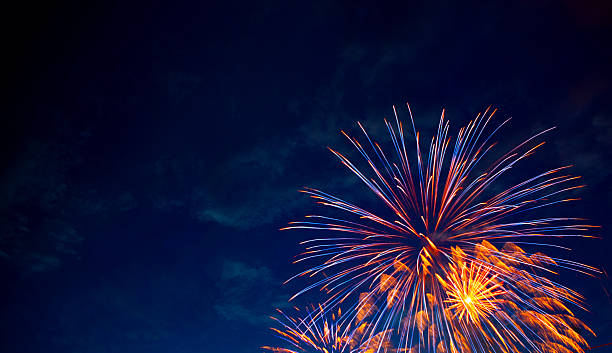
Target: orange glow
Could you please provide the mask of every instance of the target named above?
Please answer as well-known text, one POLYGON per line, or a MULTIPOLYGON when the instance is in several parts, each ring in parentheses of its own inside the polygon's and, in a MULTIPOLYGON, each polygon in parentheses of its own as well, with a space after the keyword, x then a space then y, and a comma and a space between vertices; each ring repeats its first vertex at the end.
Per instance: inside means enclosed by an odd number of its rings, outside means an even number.
POLYGON ((408 106, 414 139, 405 138, 403 125, 394 109, 395 123, 384 120, 395 154, 386 154, 380 144, 373 140, 362 125, 358 124, 365 137, 365 144, 342 132, 364 159, 363 169, 333 148, 328 149, 380 200, 380 207, 364 208, 316 189, 302 189, 319 204, 345 213, 346 219, 339 216, 311 215, 304 221, 292 222, 285 229, 303 229, 338 234, 304 241, 305 250, 296 262, 316 262, 312 266, 294 277, 318 278, 316 282, 297 293, 292 299, 314 288, 324 290, 327 296, 321 305, 329 310, 346 305, 352 308, 342 319, 359 327, 360 337, 368 337, 372 343, 378 335, 397 343, 396 352, 428 352, 463 353, 498 352, 566 352, 583 353, 588 344, 582 333, 592 331, 574 315, 574 308, 584 308, 581 294, 554 281, 560 271, 569 270, 592 276, 598 273, 597 269, 568 259, 554 258, 532 249, 547 245, 558 246, 553 241, 566 237, 589 237, 588 232, 594 227, 577 218, 555 217, 538 213, 541 208, 578 200, 564 195, 584 187, 576 176, 566 174, 570 166, 564 166, 531 175, 506 188, 493 187, 500 176, 512 170, 544 145, 539 139, 550 129, 537 133, 500 156, 489 166, 478 165, 497 143, 492 138, 509 119, 494 127, 492 123, 496 110, 489 108, 458 131, 453 147, 448 123, 443 110, 436 133, 427 148, 421 148, 421 135, 416 129, 408 106), (415 144, 416 154, 409 156, 407 143, 415 144))

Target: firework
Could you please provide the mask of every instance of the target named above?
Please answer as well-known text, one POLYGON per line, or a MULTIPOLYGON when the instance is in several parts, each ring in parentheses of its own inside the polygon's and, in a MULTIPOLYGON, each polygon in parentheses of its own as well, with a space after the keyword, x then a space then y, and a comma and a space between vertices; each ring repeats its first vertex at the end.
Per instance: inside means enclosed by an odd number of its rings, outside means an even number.
POLYGON ((395 125, 385 121, 394 151, 390 155, 359 126, 365 137, 365 144, 343 132, 367 163, 367 172, 359 168, 340 152, 329 150, 372 191, 385 207, 369 210, 316 189, 301 190, 323 205, 343 211, 348 217, 308 216, 306 220, 292 223, 284 229, 305 229, 323 231, 330 235, 304 242, 306 249, 298 261, 316 261, 315 265, 297 275, 317 278, 296 296, 316 287, 329 294, 322 304, 322 314, 339 306, 348 307, 345 320, 359 324, 369 319, 366 335, 371 340, 382 332, 391 332, 399 352, 582 352, 588 344, 581 334, 591 330, 575 317, 570 307, 580 307, 583 300, 580 294, 548 278, 561 268, 593 275, 597 269, 569 260, 549 257, 540 252, 531 253, 525 250, 549 245, 551 239, 567 237, 586 237, 591 227, 578 218, 536 216, 541 208, 576 200, 563 196, 584 186, 577 183, 578 177, 567 174, 568 165, 542 172, 502 190, 492 187, 498 179, 544 144, 538 141, 547 130, 532 136, 484 168, 480 166, 494 146, 493 137, 508 120, 491 127, 495 110, 488 109, 460 130, 452 146, 443 110, 437 130, 426 153, 421 150, 420 137, 408 106, 416 148, 416 157, 410 161, 404 129, 395 112, 395 125))
POLYGON ((280 318, 270 317, 277 323, 278 327, 271 328, 280 338, 286 342, 285 347, 276 347, 264 346, 263 349, 280 353, 317 352, 324 353, 362 353, 385 352, 390 348, 387 333, 381 332, 372 337, 365 337, 368 323, 364 322, 353 328, 350 322, 341 321, 342 313, 340 309, 330 315, 323 307, 310 306, 304 310, 295 309, 295 313, 290 316, 279 310, 280 318))

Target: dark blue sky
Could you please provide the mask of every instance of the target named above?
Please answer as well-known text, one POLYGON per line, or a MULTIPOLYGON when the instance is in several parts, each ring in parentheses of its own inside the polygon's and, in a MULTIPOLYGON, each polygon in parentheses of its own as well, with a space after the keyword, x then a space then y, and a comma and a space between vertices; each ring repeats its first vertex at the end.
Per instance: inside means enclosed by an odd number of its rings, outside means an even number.
MULTIPOLYGON (((0 313, 1 352, 253 352, 274 340, 268 331, 268 316, 304 283, 284 286, 280 283, 302 268, 290 263, 306 233, 277 231, 288 222, 313 212, 315 206, 296 190, 306 184, 357 198, 363 190, 324 147, 352 151, 338 130, 356 131, 355 121, 360 120, 383 141, 382 118, 391 116, 394 103, 406 120, 405 102, 410 101, 419 129, 429 138, 444 107, 454 132, 490 103, 500 108, 500 116, 514 118, 499 136, 503 148, 545 128, 557 125, 544 149, 515 173, 526 177, 541 168, 572 164, 588 186, 579 193, 583 200, 573 206, 571 212, 601 226, 602 239, 568 242, 575 250, 565 256, 611 271, 610 234, 612 131, 611 7, 603 2, 537 0, 473 4, 462 2, 404 2, 400 5, 374 6, 369 1, 251 2, 83 3, 58 2, 40 6, 18 5, 3 25, 6 91, 0 183, 0 265, 4 283, 0 313)), ((562 273, 559 280, 584 292, 591 312, 578 314, 599 334, 591 344, 612 342, 612 307, 609 278, 590 279, 562 273)))

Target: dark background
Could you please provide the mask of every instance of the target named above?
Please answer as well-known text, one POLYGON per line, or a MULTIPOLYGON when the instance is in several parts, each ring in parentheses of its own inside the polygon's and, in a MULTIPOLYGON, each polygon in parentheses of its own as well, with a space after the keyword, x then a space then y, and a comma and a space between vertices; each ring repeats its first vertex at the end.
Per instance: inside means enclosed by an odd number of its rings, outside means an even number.
MULTIPOLYGON (((606 2, 529 0, 474 4, 450 1, 377 5, 364 1, 166 2, 71 2, 28 3, 5 9, 2 24, 4 108, 0 156, 0 271, 3 281, 0 312, 0 352, 257 352, 259 346, 276 342, 267 329, 274 307, 287 307, 287 300, 303 283, 282 286, 282 282, 303 268, 290 263, 309 233, 277 231, 288 222, 314 212, 315 206, 296 190, 306 184, 344 195, 356 195, 365 191, 324 148, 331 145, 351 155, 351 148, 338 132, 342 129, 357 134, 355 122, 360 121, 383 142, 382 117, 391 117, 394 103, 407 121, 405 102, 409 101, 426 142, 445 107, 453 133, 490 104, 500 108, 500 117, 514 117, 498 137, 507 147, 546 127, 559 127, 547 136, 548 144, 525 165, 512 171, 517 177, 529 177, 542 168, 571 164, 588 186, 579 193, 583 200, 572 205, 572 213, 603 227, 593 233, 601 238, 566 242, 575 249, 563 256, 609 270, 612 263, 610 234, 612 131, 611 7, 606 2)), ((590 312, 575 311, 599 334, 590 344, 612 343, 610 279, 561 274, 557 280, 585 293, 590 312)))

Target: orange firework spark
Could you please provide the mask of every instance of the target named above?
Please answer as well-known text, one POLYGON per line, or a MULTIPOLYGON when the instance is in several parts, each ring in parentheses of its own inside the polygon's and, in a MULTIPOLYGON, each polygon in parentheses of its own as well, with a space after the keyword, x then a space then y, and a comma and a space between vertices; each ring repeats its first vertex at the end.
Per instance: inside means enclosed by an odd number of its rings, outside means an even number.
POLYGON ((386 333, 382 332, 372 337, 366 337, 365 334, 368 324, 364 322, 352 329, 350 322, 341 321, 341 309, 330 315, 321 306, 317 308, 313 306, 302 312, 296 307, 297 315, 289 316, 278 310, 284 319, 272 317, 278 324, 280 328, 271 328, 278 336, 288 343, 291 348, 265 346, 261 348, 280 353, 293 353, 313 351, 323 353, 341 353, 358 352, 363 353, 386 352, 390 347, 386 333))
POLYGON ((494 146, 493 136, 508 120, 495 127, 490 127, 495 111, 488 109, 460 130, 452 148, 448 124, 443 113, 427 153, 421 151, 420 138, 408 107, 416 144, 416 158, 409 162, 403 126, 395 114, 395 127, 385 120, 394 149, 394 155, 387 155, 359 123, 367 141, 365 145, 342 132, 364 158, 370 172, 363 172, 345 156, 330 148, 332 153, 372 191, 390 212, 384 217, 381 210, 368 210, 319 190, 309 188, 302 190, 323 205, 344 211, 355 219, 312 215, 304 221, 294 222, 284 229, 305 229, 337 232, 343 236, 329 236, 306 241, 306 250, 296 262, 323 260, 296 276, 321 277, 295 295, 317 288, 329 293, 322 305, 321 313, 312 318, 315 322, 326 312, 342 305, 348 307, 343 319, 358 326, 369 320, 363 336, 372 339, 382 333, 396 341, 397 352, 583 352, 588 345, 582 334, 591 330, 573 315, 570 306, 581 306, 583 299, 580 294, 546 277, 563 268, 592 275, 597 269, 569 260, 549 257, 540 252, 529 252, 516 244, 525 244, 530 248, 557 245, 545 243, 548 238, 585 237, 591 227, 578 218, 535 216, 541 208, 577 199, 562 196, 585 185, 574 184, 580 178, 566 174, 567 166, 545 171, 502 190, 494 190, 491 185, 545 143, 536 141, 546 130, 529 138, 480 171, 479 164, 494 146))
POLYGON ((445 302, 449 311, 454 313, 453 318, 476 324, 480 324, 481 319, 493 316, 496 311, 500 309, 504 301, 503 298, 505 292, 500 281, 497 274, 492 274, 490 269, 474 262, 466 262, 461 261, 449 265, 447 278, 443 279, 438 276, 438 280, 443 284, 448 298, 445 302))

